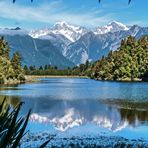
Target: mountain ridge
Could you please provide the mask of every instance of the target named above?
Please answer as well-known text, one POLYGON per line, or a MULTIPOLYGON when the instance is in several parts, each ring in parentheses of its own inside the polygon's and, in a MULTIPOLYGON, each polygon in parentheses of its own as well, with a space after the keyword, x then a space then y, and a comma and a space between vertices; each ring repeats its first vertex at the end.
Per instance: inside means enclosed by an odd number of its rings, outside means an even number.
MULTIPOLYGON (((131 35, 139 38, 144 35, 148 35, 148 27, 142 27, 137 25, 129 26, 123 24, 118 22, 114 21, 105 26, 88 29, 84 27, 78 26, 74 26, 63 21, 61 22, 57 22, 54 26, 50 28, 46 28, 38 30, 27 31, 18 27, 13 29, 0 29, 0 36, 6 36, 8 43, 10 43, 10 47, 15 51, 21 52, 23 59, 27 58, 27 54, 31 62, 30 65, 34 65, 37 66, 45 64, 51 64, 52 66, 56 66, 64 68, 70 67, 84 63, 88 60, 91 61, 95 61, 108 54, 110 50, 116 50, 119 46, 122 39, 126 38, 131 35), (37 52, 35 45, 32 44, 33 41, 37 42, 37 46, 40 48, 37 52), (31 58, 31 55, 34 52, 39 56, 31 58), (59 63, 63 63, 63 59, 65 63, 62 67, 59 63), (56 51, 58 59, 54 57, 56 51), (17 35, 17 38, 14 42, 13 37, 16 38, 17 35), (46 52, 43 58, 43 51, 46 52), (26 44, 26 40, 30 43, 26 44), (39 43, 45 46, 40 46, 39 43), (14 44, 11 44, 12 40, 14 44), (17 42, 19 42, 19 47, 17 43, 17 42), (98 29, 102 29, 101 31, 98 29), (29 48, 29 44, 31 44, 30 46, 29 48)), ((23 62, 23 64, 30 64, 27 62, 23 62)))

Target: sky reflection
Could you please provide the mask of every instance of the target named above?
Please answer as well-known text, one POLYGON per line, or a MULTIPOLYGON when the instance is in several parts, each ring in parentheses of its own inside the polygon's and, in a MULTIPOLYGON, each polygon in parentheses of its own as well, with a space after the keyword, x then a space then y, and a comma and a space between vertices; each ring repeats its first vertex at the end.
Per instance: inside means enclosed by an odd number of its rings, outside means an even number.
POLYGON ((29 127, 31 131, 36 131, 41 129, 44 130, 50 130, 59 132, 66 133, 70 131, 80 131, 84 134, 83 128, 90 132, 106 132, 109 134, 119 134, 126 137, 129 137, 129 133, 137 138, 144 137, 142 138, 148 139, 148 135, 145 134, 148 133, 148 83, 128 83, 110 82, 106 82, 96 81, 88 79, 68 78, 70 79, 56 78, 52 78, 50 79, 41 79, 41 83, 29 84, 24 84, 16 86, 9 90, 8 91, 9 87, 1 87, 0 95, 0 100, 6 96, 8 101, 7 104, 13 104, 14 107, 19 101, 24 101, 25 103, 20 114, 25 115, 30 107, 32 110, 32 114, 30 118, 29 127), (96 130, 94 131, 94 127, 96 130))

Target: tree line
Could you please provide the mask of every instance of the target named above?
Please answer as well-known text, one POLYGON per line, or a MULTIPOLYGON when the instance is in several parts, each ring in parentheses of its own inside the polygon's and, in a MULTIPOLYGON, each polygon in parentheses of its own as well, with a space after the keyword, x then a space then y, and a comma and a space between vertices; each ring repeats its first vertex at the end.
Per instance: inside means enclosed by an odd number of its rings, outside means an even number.
POLYGON ((85 64, 81 64, 78 66, 73 67, 71 68, 69 67, 65 69, 58 69, 58 67, 56 66, 47 65, 38 67, 34 66, 29 66, 25 65, 23 68, 24 71, 26 75, 45 75, 60 76, 85 76, 90 66, 89 60, 88 62, 87 60, 85 64))

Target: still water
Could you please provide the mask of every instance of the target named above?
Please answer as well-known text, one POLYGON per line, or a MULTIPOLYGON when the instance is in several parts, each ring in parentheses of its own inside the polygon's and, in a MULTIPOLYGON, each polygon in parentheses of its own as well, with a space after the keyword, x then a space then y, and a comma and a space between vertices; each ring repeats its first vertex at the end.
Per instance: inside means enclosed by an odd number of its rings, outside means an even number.
POLYGON ((6 95, 8 105, 9 104, 14 106, 21 101, 25 102, 20 115, 25 115, 30 108, 32 109, 32 114, 28 125, 28 129, 32 132, 58 132, 66 134, 81 135, 91 135, 100 134, 120 136, 127 138, 143 139, 148 140, 148 83, 143 83, 117 82, 97 81, 89 79, 73 78, 42 78, 39 82, 30 84, 23 84, 15 86, 0 86, 0 100, 1 102, 6 95))

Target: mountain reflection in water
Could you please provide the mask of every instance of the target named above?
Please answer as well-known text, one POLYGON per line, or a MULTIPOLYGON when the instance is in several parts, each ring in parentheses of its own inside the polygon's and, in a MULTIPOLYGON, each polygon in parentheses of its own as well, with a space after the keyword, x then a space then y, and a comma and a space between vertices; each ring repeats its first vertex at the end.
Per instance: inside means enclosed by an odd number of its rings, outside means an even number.
POLYGON ((37 110, 35 110, 33 114, 31 116, 31 121, 35 122, 46 123, 52 123, 56 128, 57 129, 61 131, 66 131, 66 130, 75 126, 79 126, 84 125, 90 123, 106 128, 113 131, 117 131, 128 126, 136 127, 141 125, 147 123, 148 119, 148 110, 144 110, 133 108, 125 108, 113 105, 108 104, 104 104, 96 100, 88 101, 82 101, 78 100, 80 101, 51 101, 49 102, 50 106, 50 108, 48 108, 48 113, 43 111, 47 109, 45 105, 41 106, 40 103, 36 105, 37 110))
POLYGON ((52 129, 66 134, 70 130, 78 130, 81 132, 85 132, 81 129, 89 125, 86 129, 100 131, 96 128, 103 129, 103 133, 106 129, 107 130, 112 133, 118 133, 119 131, 124 134, 126 138, 129 135, 137 135, 138 138, 142 137, 146 137, 148 140, 148 97, 148 83, 128 83, 110 82, 96 81, 88 79, 70 78, 66 79, 60 78, 46 78, 48 79, 43 79, 39 82, 31 84, 24 84, 16 86, 9 87, 5 86, 4 87, 0 86, 0 95, 1 93, 0 102, 6 97, 7 101, 6 105, 11 104, 15 106, 21 101, 26 102, 23 106, 21 111, 21 115, 26 115, 27 111, 31 108, 32 109, 32 113, 28 127, 32 131, 37 129, 37 131, 42 130, 47 130, 52 129), (41 124, 43 128, 40 127, 41 124))

